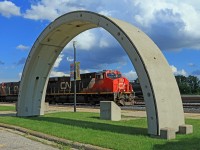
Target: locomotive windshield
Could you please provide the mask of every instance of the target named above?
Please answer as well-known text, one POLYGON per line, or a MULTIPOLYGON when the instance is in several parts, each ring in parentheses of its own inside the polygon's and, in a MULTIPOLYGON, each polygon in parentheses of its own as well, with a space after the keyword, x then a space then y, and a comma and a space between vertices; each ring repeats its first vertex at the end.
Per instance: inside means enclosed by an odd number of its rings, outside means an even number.
POLYGON ((108 72, 107 77, 113 79, 122 77, 121 76, 121 74, 109 73, 108 72))

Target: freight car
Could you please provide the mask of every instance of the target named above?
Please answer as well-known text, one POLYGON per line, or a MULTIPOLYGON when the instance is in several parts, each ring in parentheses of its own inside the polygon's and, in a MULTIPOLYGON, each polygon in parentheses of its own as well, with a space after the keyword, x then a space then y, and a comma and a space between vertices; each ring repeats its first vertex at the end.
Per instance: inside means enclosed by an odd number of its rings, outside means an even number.
POLYGON ((143 94, 142 89, 140 85, 139 79, 137 78, 136 80, 132 81, 130 81, 130 83, 133 89, 135 96, 136 97, 142 99, 143 99, 143 94))
MULTIPOLYGON (((83 103, 98 104, 101 100, 111 101, 115 101, 119 105, 134 105, 134 94, 132 86, 127 78, 123 77, 119 71, 115 70, 102 70, 104 71, 89 73, 81 74, 81 80, 77 80, 76 83, 77 99, 77 103, 83 103)), ((74 81, 70 81, 70 77, 53 77, 49 79, 48 84, 46 92, 46 102, 53 103, 73 103, 74 95, 74 81)), ((17 98, 19 87, 19 82, 11 82, 9 83, 4 83, 0 84, 0 101, 12 102, 17 100, 17 98)))
MULTIPOLYGON (((123 77, 121 73, 119 71, 115 70, 103 70, 105 71, 89 73, 81 74, 81 80, 77 80, 76 83, 77 98, 77 102, 82 103, 98 104, 101 101, 114 101, 119 105, 133 105, 134 101, 134 96, 132 87, 127 78, 123 77)), ((54 78, 50 78, 48 84, 46 94, 46 100, 50 103, 71 103, 73 102, 74 88, 74 81, 70 81, 70 77, 58 77, 54 78)))
MULTIPOLYGON (((130 81, 131 86, 132 85, 134 93, 135 93, 134 104, 144 104, 144 100, 143 93, 141 88, 140 83, 138 79, 137 79, 133 81, 130 81)), ((183 105, 190 104, 190 105, 192 104, 196 104, 196 106, 199 105, 200 101, 200 95, 184 95, 181 93, 180 92, 181 96, 181 97, 183 105)))
POLYGON ((7 82, 5 83, 1 83, 0 86, 0 102, 13 102, 17 100, 19 90, 19 86, 20 82, 7 82))

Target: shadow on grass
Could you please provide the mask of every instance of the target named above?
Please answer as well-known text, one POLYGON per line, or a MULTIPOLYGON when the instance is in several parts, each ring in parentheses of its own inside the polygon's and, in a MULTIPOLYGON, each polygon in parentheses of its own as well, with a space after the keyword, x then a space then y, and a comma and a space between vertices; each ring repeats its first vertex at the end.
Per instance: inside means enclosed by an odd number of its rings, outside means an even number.
POLYGON ((96 119, 100 119, 100 117, 98 117, 92 116, 94 117, 90 117, 88 118, 96 119))
POLYGON ((16 116, 16 112, 0 112, 0 117, 15 116, 16 116))
MULTIPOLYGON (((50 117, 26 117, 25 119, 35 120, 39 121, 43 121, 55 123, 67 125, 83 128, 91 129, 96 130, 106 131, 123 134, 136 135, 141 135, 148 136, 146 128, 130 127, 126 126, 116 125, 104 123, 95 122, 79 120, 71 119, 62 118, 50 117)), ((95 119, 100 119, 97 117, 95 117, 95 119)))
POLYGON ((196 137, 194 138, 190 138, 180 139, 177 141, 170 141, 166 143, 161 145, 162 144, 156 145, 154 146, 153 150, 199 150, 200 148, 200 138, 196 138, 196 137))

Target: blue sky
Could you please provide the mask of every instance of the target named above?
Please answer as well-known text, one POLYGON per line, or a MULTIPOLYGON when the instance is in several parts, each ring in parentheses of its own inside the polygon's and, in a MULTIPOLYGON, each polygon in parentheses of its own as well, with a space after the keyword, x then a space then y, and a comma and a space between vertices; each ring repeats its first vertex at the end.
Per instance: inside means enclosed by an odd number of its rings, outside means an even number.
MULTIPOLYGON (((0 0, 0 57, 0 82, 19 81, 20 79, 27 56, 30 51, 33 44, 38 36, 49 23, 61 15, 76 10, 86 10, 95 12, 123 20, 132 24, 144 31, 159 47, 168 61, 175 75, 179 74, 187 76, 192 75, 200 77, 200 63, 199 59, 200 55, 200 32, 199 28, 200 24, 200 1, 194 0, 150 0, 121 0, 119 1, 113 0, 58 0, 0 0)), ((81 72, 99 71, 105 69, 118 69, 131 80, 136 78, 136 73, 129 59, 124 51, 115 39, 103 29, 98 28, 86 31, 75 38, 77 42, 76 46, 77 50, 77 61, 81 61, 81 72)), ((64 49, 55 63, 50 76, 61 76, 69 74, 69 65, 73 60, 73 48, 71 41, 64 49)))

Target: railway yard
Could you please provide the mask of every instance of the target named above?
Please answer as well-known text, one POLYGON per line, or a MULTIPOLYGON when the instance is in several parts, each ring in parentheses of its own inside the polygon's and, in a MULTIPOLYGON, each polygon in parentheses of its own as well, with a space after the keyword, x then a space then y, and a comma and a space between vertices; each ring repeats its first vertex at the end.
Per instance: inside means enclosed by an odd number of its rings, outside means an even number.
MULTIPOLYGON (((184 112, 186 113, 186 116, 199 116, 198 113, 200 113, 200 95, 185 95, 181 97, 183 98, 182 99, 184 112), (187 114, 191 114, 194 113, 193 115, 189 115, 187 114)), ((122 115, 126 116, 141 117, 146 117, 145 106, 144 100, 142 99, 136 99, 133 106, 121 106, 122 114, 122 115)), ((46 113, 50 113, 60 111, 73 111, 74 108, 73 103, 62 104, 58 103, 59 104, 49 104, 48 107, 48 111, 46 111, 46 113)), ((93 105, 82 103, 77 103, 77 111, 84 112, 100 112, 100 108, 99 105, 93 105)), ((15 106, 15 103, 12 103, 0 102, 0 105, 7 106, 15 106)), ((2 115, 8 113, 7 111, 5 112, 0 112, 1 113, 0 115, 2 115)), ((15 112, 10 112, 10 114, 15 114, 15 112)))
MULTIPOLYGON (((200 95, 193 96, 189 95, 182 97, 183 101, 183 108, 186 115, 187 116, 198 116, 196 117, 200 116, 200 113, 199 115, 198 114, 200 111, 200 95), (193 115, 191 114, 194 113, 193 115), (190 114, 192 115, 187 115, 190 114)), ((133 106, 121 106, 122 114, 122 115, 126 116, 141 117, 146 117, 145 106, 143 99, 138 99, 140 100, 136 100, 133 106)), ((47 109, 46 113, 49 113, 61 111, 69 111, 73 112, 74 107, 73 104, 74 103, 66 104, 50 104, 48 107, 48 111, 47 109)), ((92 105, 81 103, 77 103, 77 111, 82 112, 95 112, 99 113, 100 112, 100 108, 99 105, 92 105)), ((1 102, 0 105, 7 106, 15 106, 15 103, 9 103, 1 102)), ((2 113, 8 113, 7 111, 5 112, 0 112, 1 113, 0 115, 2 115, 2 113)), ((11 112, 11 114, 14 114, 16 112, 11 112)))
MULTIPOLYGON (((193 113, 200 113, 200 95, 182 95, 181 98, 182 98, 182 102, 184 110, 184 112, 193 113)), ((144 110, 145 108, 144 100, 142 99, 136 99, 134 104, 135 104, 132 109, 139 110, 144 110)))
POLYGON ((24 5, 19 2, 5 0, 0 3, 0 15, 8 30, 4 36, 2 46, 3 53, 0 59, 1 74, 0 87, 0 150, 60 150, 130 150, 134 149, 143 150, 149 149, 158 150, 177 150, 200 149, 200 74, 197 50, 200 49, 198 43, 200 36, 196 31, 196 24, 200 24, 197 20, 199 12, 192 2, 188 3, 184 2, 179 6, 177 2, 157 2, 149 3, 126 1, 108 8, 106 3, 111 4, 113 2, 84 3, 77 4, 66 1, 50 3, 44 0, 24 5), (36 40, 24 36, 24 33, 31 33, 29 37, 40 33, 36 40), (15 32, 15 28, 23 24, 27 24, 26 28, 21 27, 19 31, 15 32), (182 9, 191 11, 189 18, 182 9), (104 30, 110 34, 104 35, 104 30), (31 27, 31 20, 35 21, 31 27), (14 23, 16 27, 11 30, 14 23), (101 28, 100 32, 95 28, 101 28), (29 43, 33 43, 32 48, 29 43), (123 11, 118 8, 122 7, 123 11), (29 22, 25 23, 28 18, 29 22), (49 26, 45 25, 50 22, 49 26))

